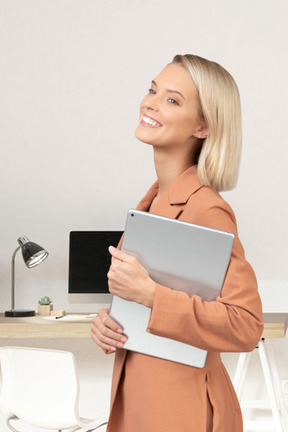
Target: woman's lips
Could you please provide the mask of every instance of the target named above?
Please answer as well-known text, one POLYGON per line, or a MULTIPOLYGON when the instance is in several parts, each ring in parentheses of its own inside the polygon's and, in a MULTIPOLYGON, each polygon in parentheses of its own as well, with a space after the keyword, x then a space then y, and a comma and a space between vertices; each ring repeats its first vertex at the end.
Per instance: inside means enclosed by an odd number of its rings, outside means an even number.
POLYGON ((145 115, 144 115, 141 121, 141 123, 143 126, 156 128, 161 127, 162 127, 162 125, 154 119, 145 115))

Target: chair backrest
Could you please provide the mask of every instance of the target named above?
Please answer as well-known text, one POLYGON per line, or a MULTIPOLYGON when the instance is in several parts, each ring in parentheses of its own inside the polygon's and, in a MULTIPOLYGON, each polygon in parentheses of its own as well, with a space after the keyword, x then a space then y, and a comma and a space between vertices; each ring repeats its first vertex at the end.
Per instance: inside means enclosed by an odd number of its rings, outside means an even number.
POLYGON ((12 414, 25 421, 33 425, 45 428, 62 429, 72 427, 77 422, 78 412, 79 390, 79 382, 76 370, 74 356, 71 352, 33 348, 11 347, 2 347, 0 350, 0 359, 2 375, 1 408, 8 417, 12 414))

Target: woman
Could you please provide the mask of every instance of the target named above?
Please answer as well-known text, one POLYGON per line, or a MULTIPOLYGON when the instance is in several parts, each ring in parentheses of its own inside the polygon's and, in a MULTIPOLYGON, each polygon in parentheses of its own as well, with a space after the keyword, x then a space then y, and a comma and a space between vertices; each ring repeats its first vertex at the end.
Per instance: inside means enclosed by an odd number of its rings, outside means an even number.
POLYGON ((92 322, 91 335, 97 344, 108 353, 116 351, 113 375, 110 418, 107 432, 239 432, 243 430, 240 407, 232 385, 220 357, 220 352, 240 352, 253 350, 257 344, 263 329, 261 307, 255 275, 245 258, 243 249, 238 237, 235 217, 231 209, 218 192, 232 188, 237 180, 241 146, 241 123, 240 100, 237 87, 231 75, 218 64, 193 55, 177 55, 152 82, 151 87, 140 105, 140 121, 135 133, 138 139, 153 146, 155 167, 158 179, 138 205, 138 209, 234 233, 235 239, 229 266, 221 294, 215 301, 205 302, 198 296, 189 297, 184 293, 156 284, 138 261, 120 250, 110 247, 112 262, 108 275, 110 292, 125 299, 135 301, 151 308, 151 313, 147 331, 157 335, 177 340, 209 351, 204 369, 200 369, 124 350, 126 338, 121 327, 110 318, 107 310, 101 310, 92 322))

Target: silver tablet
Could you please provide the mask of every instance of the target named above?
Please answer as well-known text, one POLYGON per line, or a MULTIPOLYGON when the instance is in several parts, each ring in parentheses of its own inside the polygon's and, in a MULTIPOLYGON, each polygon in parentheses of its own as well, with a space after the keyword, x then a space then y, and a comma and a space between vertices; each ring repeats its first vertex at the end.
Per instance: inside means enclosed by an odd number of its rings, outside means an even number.
MULTIPOLYGON (((129 210, 127 218, 122 247, 125 252, 136 257, 148 271, 154 281, 169 288, 186 292, 188 296, 199 295, 205 301, 215 300, 220 293, 223 284, 230 258, 234 240, 234 234, 227 232, 205 227, 136 210, 129 210)), ((183 343, 151 334, 146 331, 151 310, 145 306, 113 296, 109 314, 124 328, 124 332, 128 338, 124 348, 134 351, 197 367, 204 367, 207 355, 205 351, 183 343)))

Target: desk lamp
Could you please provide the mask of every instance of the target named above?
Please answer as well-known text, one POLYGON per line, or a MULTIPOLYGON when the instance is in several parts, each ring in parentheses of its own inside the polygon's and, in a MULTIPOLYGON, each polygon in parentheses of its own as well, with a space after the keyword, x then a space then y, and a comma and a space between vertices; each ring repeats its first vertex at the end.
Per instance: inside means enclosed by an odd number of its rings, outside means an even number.
POLYGON ((27 237, 23 236, 18 239, 19 245, 14 252, 12 256, 11 267, 11 310, 5 312, 5 317, 26 317, 35 315, 35 311, 27 310, 15 310, 15 258, 18 251, 22 248, 22 253, 23 259, 25 263, 28 268, 32 268, 38 265, 45 260, 48 256, 48 252, 40 246, 35 243, 30 241, 27 237))

